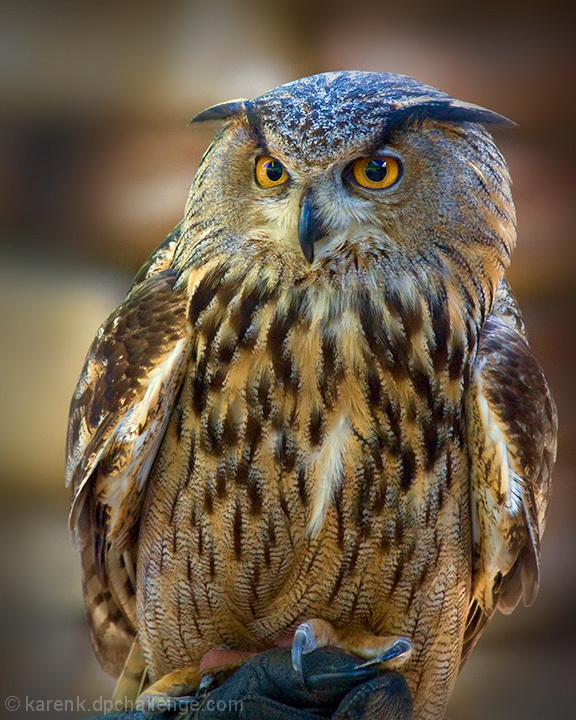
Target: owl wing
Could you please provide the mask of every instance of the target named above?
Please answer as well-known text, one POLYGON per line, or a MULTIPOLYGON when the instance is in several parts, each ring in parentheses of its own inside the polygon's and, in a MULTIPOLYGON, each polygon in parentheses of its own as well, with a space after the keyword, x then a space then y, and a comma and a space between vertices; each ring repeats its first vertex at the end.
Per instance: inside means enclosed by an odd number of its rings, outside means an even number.
POLYGON ((67 446, 67 482, 72 485, 71 532, 82 554, 84 593, 96 652, 104 669, 112 675, 118 675, 134 638, 135 618, 134 569, 138 523, 148 474, 163 436, 187 363, 190 343, 186 283, 179 283, 178 273, 170 266, 179 236, 178 228, 158 249, 142 269, 126 299, 100 328, 90 349, 71 405, 67 446))
POLYGON ((556 452, 557 420, 556 409, 543 371, 531 352, 517 305, 508 285, 504 280, 498 290, 493 309, 482 330, 472 384, 472 395, 469 410, 471 459, 473 468, 471 482, 473 565, 472 597, 462 657, 464 661, 496 608, 510 614, 522 597, 527 606, 534 601, 539 585, 540 540, 545 524, 551 488, 551 474, 556 452))

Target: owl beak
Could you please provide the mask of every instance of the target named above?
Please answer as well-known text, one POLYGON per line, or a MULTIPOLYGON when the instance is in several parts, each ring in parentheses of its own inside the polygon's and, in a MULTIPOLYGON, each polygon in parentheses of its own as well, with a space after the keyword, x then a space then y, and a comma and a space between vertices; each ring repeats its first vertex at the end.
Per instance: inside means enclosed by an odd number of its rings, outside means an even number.
POLYGON ((321 217, 320 212, 314 201, 312 191, 308 190, 303 197, 301 202, 298 223, 298 235, 301 248, 304 256, 310 265, 314 260, 314 244, 323 237, 326 233, 321 217))

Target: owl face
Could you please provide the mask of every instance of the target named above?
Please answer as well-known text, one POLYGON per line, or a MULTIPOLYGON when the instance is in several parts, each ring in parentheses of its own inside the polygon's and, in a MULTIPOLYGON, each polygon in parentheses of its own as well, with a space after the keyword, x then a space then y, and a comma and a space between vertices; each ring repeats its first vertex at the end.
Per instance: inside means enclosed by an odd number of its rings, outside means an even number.
POLYGON ((433 258, 445 248, 456 248, 472 266, 488 262, 493 269, 505 267, 514 239, 513 219, 508 223, 511 204, 508 173, 503 158, 480 123, 509 123, 502 117, 484 109, 456 101, 440 91, 403 76, 376 73, 346 72, 322 74, 284 85, 252 101, 234 101, 205 110, 194 120, 223 119, 227 123, 207 154, 191 194, 203 194, 223 224, 234 233, 238 247, 258 243, 307 266, 319 266, 327 259, 357 253, 370 253, 402 263, 433 258), (501 239, 496 249, 485 238, 497 233, 501 239))

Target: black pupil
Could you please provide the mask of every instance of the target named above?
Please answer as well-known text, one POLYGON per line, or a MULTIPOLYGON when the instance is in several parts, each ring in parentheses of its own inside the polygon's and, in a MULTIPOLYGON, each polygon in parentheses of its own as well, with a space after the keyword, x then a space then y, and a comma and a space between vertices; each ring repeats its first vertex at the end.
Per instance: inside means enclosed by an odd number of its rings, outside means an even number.
POLYGON ((385 160, 373 159, 367 163, 365 169, 365 173, 368 179, 373 182, 377 183, 383 181, 386 176, 387 172, 387 164, 385 160))
POLYGON ((273 160, 268 162, 266 166, 266 172, 268 179, 272 182, 276 182, 280 180, 283 174, 283 167, 281 163, 277 160, 273 160))

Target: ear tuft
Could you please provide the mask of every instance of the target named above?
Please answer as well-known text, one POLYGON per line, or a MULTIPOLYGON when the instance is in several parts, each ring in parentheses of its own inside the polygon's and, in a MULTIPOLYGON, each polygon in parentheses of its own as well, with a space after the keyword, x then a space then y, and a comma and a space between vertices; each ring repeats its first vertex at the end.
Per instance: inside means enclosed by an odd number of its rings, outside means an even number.
POLYGON ((497 113, 478 105, 457 100, 452 99, 445 109, 445 119, 457 121, 469 121, 484 124, 489 124, 507 128, 512 128, 518 126, 515 122, 497 113))
POLYGON ((247 100, 245 99, 235 99, 209 107, 199 113, 190 121, 189 125, 196 123, 208 121, 218 121, 225 120, 235 115, 237 115, 245 111, 247 100))

